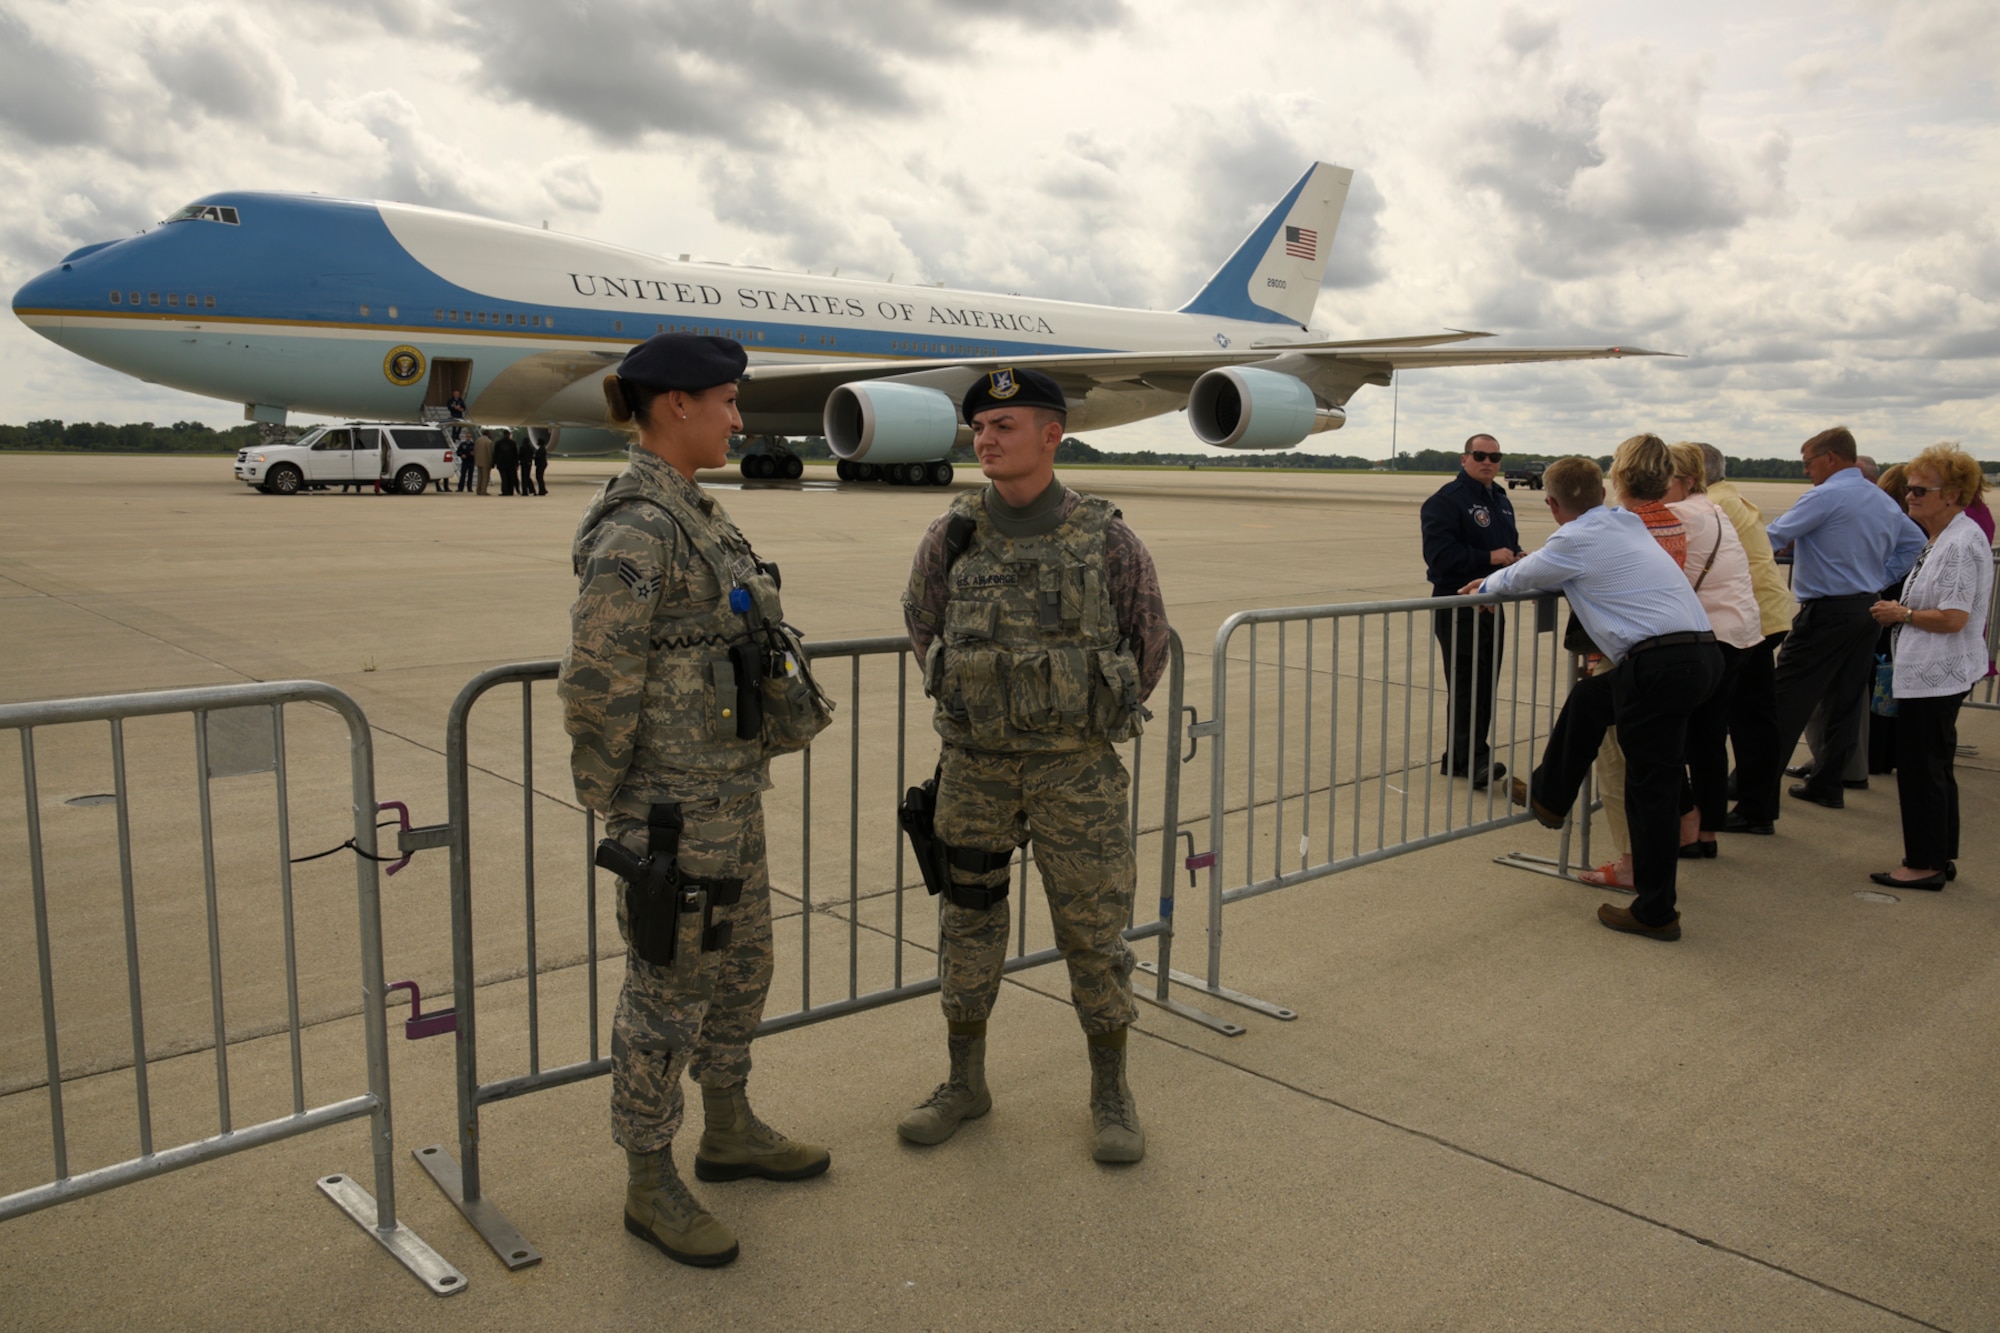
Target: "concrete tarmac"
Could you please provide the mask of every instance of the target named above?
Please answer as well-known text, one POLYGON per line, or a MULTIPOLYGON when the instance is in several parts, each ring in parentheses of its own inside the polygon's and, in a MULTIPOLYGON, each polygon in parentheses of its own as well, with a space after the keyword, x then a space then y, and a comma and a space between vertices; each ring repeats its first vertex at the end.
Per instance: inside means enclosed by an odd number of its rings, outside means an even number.
MULTIPOLYGON (((1776 838, 1725 837, 1721 859, 1683 867, 1684 940, 1670 946, 1604 932, 1591 915, 1603 893, 1494 865, 1503 851, 1552 851, 1554 836, 1530 825, 1478 836, 1230 906, 1224 982, 1299 1011, 1291 1023, 1177 992, 1249 1028, 1232 1039, 1142 1005, 1131 1070, 1150 1141, 1145 1163, 1111 1170, 1088 1160, 1087 1066, 1059 970, 1016 974, 993 1021, 994 1112, 934 1150, 901 1145, 891 1126, 942 1074, 941 1022, 925 998, 764 1038, 751 1091, 765 1119, 833 1148, 834 1170, 812 1183, 694 1186, 742 1238, 743 1258, 717 1273, 675 1266, 619 1229, 623 1159, 609 1139, 602 1079, 486 1107, 481 1117, 486 1190, 545 1257, 508 1274, 408 1156, 455 1138, 451 1041, 392 1042, 400 1217, 468 1276, 462 1294, 434 1299, 313 1189, 331 1171, 372 1181, 365 1125, 342 1125, 0 1224, 0 1327, 633 1328, 669 1319, 708 1328, 1988 1328, 2000 1323, 2000 1148, 1988 1125, 2000 1062, 2000 897, 1990 881, 2000 802, 1995 713, 1967 711, 1962 720, 1963 873, 1947 891, 1857 897, 1900 853, 1893 778, 1878 778, 1837 813, 1790 801, 1776 838)), ((549 497, 257 495, 231 480, 227 459, 0 455, 0 701, 299 677, 335 684, 368 713, 381 792, 442 820, 445 710, 468 677, 498 663, 557 657, 566 638, 570 533, 608 462, 556 460, 549 497)), ((1075 470, 1066 480, 1115 500, 1152 549, 1189 658, 1188 697, 1205 716, 1214 629, 1236 609, 1422 595, 1416 508, 1442 477, 1075 470)), ((72 1171, 136 1153, 123 940, 107 807, 67 803, 109 790, 101 727, 38 735, 72 1171)), ((155 1135, 161 1145, 215 1132, 214 1059, 187 729, 128 726, 155 1135)), ((895 634, 911 545, 944 504, 938 491, 839 485, 815 468, 803 483, 709 481, 762 554, 782 565, 790 617, 814 640, 895 634)), ((224 895, 232 1102, 237 1124, 284 1112, 292 1092, 268 869, 232 841, 270 809, 218 785, 220 877, 264 894, 224 895)), ((0 1195, 51 1180, 49 1117, 17 760, 0 770, 0 1048, 0 1195)), ((354 1091, 360 1068, 351 866, 341 856, 297 871, 307 1102, 354 1091)), ((431 851, 383 889, 391 975, 449 979, 443 854, 431 851)), ((345 837, 345 740, 303 720, 292 748, 297 852, 345 837)), ((482 920, 481 1068, 525 1067, 518 929, 482 920)), ((537 998, 547 1026, 587 1023, 582 935, 548 926, 537 998)), ((517 720, 476 757, 475 816, 521 810, 517 720)), ((555 720, 537 706, 534 817, 572 820, 555 720)), ((835 944, 844 925, 789 912, 772 1010, 791 1007, 799 923, 835 944)), ((547 897, 576 893, 567 846, 536 867, 547 897)), ((1180 966, 1198 967, 1203 912, 1184 890, 1180 966)), ((1527 545, 1550 530, 1537 495, 1514 492, 1527 545)), ((1768 516, 1790 503, 1795 485, 1746 483, 1768 516)), ((569 1041, 543 1063, 587 1056, 569 1041)))

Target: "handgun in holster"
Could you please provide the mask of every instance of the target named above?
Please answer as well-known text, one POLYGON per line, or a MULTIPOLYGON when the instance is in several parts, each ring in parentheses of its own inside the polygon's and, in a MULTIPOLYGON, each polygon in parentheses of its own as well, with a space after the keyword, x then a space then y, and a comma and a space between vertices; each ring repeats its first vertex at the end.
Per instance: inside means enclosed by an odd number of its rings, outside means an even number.
POLYGON ((653 804, 648 815, 648 852, 641 858, 614 838, 600 839, 595 852, 595 864, 616 874, 624 881, 627 923, 632 949, 642 960, 659 967, 672 966, 676 957, 683 916, 699 912, 701 917, 697 949, 703 954, 726 948, 732 935, 732 923, 713 921, 715 908, 732 906, 741 898, 743 879, 697 879, 681 874, 678 864, 678 847, 684 824, 678 804, 653 804))
POLYGON ((954 883, 951 871, 955 867, 980 875, 1007 868, 1014 852, 990 852, 949 846, 936 835, 935 826, 939 774, 908 790, 898 810, 898 821, 908 837, 929 895, 943 894, 954 905, 972 910, 989 910, 1008 897, 1009 885, 1004 879, 997 887, 954 883))

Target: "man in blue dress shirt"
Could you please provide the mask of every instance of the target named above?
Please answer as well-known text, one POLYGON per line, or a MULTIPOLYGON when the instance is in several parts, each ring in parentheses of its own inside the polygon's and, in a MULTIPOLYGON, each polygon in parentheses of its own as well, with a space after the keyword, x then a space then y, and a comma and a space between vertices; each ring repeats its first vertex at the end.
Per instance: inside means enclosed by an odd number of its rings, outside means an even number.
MULTIPOLYGON (((1562 591, 1595 646, 1617 666, 1614 672, 1577 681, 1561 711, 1530 784, 1514 783, 1515 801, 1531 805, 1541 822, 1557 828, 1576 798, 1609 726, 1616 725, 1627 763, 1625 794, 1637 896, 1629 909, 1607 903, 1598 908, 1599 921, 1610 928, 1666 941, 1681 938, 1676 889, 1679 843, 1679 805, 1688 718, 1722 678, 1721 658, 1705 612, 1681 569, 1651 535, 1643 520, 1626 510, 1603 506, 1603 474, 1594 461, 1568 457, 1550 465, 1544 476, 1545 499, 1559 528, 1543 546, 1507 567, 1464 586, 1463 592, 1513 593, 1562 591)), ((1654 436, 1639 440, 1666 450, 1654 436)))
POLYGON ((1775 662, 1778 748, 1751 770, 1738 761, 1738 805, 1724 826, 1728 831, 1769 834, 1778 815, 1778 792, 1782 771, 1816 705, 1824 708, 1824 742, 1810 777, 1790 789, 1792 795, 1833 809, 1844 806, 1842 778, 1859 739, 1860 722, 1879 629, 1868 612, 1872 603, 1909 571, 1924 546, 1924 534, 1886 493, 1867 480, 1858 466, 1856 440, 1845 427, 1833 427, 1807 440, 1800 450, 1812 486, 1766 527, 1773 547, 1793 546, 1792 587, 1801 604, 1775 662))
MULTIPOLYGON (((1436 492, 1421 507, 1421 528, 1425 561, 1434 596, 1454 596, 1462 584, 1512 563, 1520 554, 1515 517, 1505 488, 1494 484, 1503 458, 1496 438, 1481 432, 1465 441, 1459 475, 1436 492)), ((1495 684, 1500 671, 1505 615, 1498 605, 1441 609, 1433 613, 1434 632, 1441 648, 1449 695, 1447 743, 1439 768, 1446 776, 1468 776, 1477 789, 1506 774, 1506 765, 1491 760, 1490 739, 1495 684)))

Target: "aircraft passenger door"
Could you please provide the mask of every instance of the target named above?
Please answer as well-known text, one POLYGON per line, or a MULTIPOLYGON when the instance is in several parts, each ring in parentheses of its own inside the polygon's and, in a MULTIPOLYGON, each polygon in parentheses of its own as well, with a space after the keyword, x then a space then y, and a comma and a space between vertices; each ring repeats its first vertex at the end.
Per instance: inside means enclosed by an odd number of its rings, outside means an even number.
POLYGON ((424 403, 425 408, 444 409, 453 391, 463 394, 468 392, 473 362, 469 359, 433 359, 430 378, 424 403))
POLYGON ((353 447, 352 431, 343 428, 326 430, 308 451, 308 480, 315 483, 346 482, 353 479, 352 451, 353 447))

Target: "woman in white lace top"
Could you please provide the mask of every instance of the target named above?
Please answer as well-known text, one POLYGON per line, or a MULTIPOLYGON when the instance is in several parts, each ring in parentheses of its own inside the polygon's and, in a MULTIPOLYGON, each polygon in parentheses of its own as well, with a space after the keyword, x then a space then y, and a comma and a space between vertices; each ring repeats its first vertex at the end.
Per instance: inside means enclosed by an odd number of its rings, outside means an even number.
POLYGON ((1993 580, 1993 557, 1984 533, 1964 512, 1979 497, 1985 480, 1977 463, 1955 445, 1941 444, 1924 451, 1907 465, 1907 509, 1931 539, 1905 580, 1898 599, 1875 602, 1871 612, 1878 623, 1895 627, 1893 692, 1897 703, 1896 760, 1905 859, 1896 870, 1872 874, 1874 882, 1893 887, 1937 890, 1955 876, 1959 829, 1958 794, 1953 768, 1958 710, 1969 689, 1987 674, 1985 634, 1993 580))

